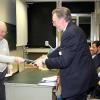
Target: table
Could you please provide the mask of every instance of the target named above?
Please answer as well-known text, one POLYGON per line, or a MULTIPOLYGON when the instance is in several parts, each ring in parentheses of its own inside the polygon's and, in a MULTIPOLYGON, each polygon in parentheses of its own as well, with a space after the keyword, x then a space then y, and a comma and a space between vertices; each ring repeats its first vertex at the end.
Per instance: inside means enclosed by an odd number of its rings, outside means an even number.
POLYGON ((11 77, 7 78, 6 83, 5 81, 6 96, 6 100, 53 100, 52 97, 53 92, 52 94, 53 87, 51 86, 39 86, 38 84, 41 80, 43 77, 47 77, 51 76, 56 75, 58 71, 57 70, 53 70, 43 71, 32 69, 26 69, 22 72, 18 73, 15 75, 11 77))

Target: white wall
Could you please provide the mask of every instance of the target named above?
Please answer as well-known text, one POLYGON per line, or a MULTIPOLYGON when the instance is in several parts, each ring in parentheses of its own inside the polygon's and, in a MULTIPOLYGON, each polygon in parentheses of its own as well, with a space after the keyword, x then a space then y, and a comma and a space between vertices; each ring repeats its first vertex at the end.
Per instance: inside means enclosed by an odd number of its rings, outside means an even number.
POLYGON ((16 9, 15 0, 0 0, 0 20, 1 20, 8 23, 13 24, 15 25, 16 23, 16 9))
POLYGON ((96 1, 95 4, 95 11, 96 12, 92 13, 91 26, 91 41, 100 40, 100 1, 96 1))
POLYGON ((21 2, 25 0, 0 0, 0 20, 1 20, 8 23, 16 25, 16 30, 17 32, 16 33, 17 37, 16 35, 17 39, 17 44, 15 45, 20 46, 28 44, 27 43, 27 32, 28 34, 27 29, 27 5, 23 2, 21 2))
POLYGON ((27 6, 23 0, 16 0, 16 19, 17 33, 17 46, 22 46, 27 44, 27 37, 28 35, 27 36, 28 32, 27 29, 28 31, 27 26, 27 6))

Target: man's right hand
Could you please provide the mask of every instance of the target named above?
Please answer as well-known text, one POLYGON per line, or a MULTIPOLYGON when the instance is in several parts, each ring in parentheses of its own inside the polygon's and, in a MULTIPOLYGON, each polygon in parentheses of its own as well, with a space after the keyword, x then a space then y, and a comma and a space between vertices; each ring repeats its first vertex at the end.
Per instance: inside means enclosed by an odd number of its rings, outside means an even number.
POLYGON ((15 57, 15 62, 18 63, 22 63, 26 60, 24 58, 20 57, 15 57))

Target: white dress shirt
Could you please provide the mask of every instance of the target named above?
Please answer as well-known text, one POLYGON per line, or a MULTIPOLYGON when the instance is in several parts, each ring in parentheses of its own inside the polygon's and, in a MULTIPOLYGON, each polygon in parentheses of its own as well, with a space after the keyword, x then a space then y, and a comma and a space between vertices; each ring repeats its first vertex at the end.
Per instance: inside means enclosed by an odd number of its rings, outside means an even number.
MULTIPOLYGON (((9 55, 9 50, 8 43, 6 39, 2 39, 1 41, 0 39, 0 55, 9 55)), ((7 65, 8 64, 0 63, 0 72, 2 72, 6 69, 7 65)), ((1 61, 2 59, 2 57, 0 57, 1 61)))

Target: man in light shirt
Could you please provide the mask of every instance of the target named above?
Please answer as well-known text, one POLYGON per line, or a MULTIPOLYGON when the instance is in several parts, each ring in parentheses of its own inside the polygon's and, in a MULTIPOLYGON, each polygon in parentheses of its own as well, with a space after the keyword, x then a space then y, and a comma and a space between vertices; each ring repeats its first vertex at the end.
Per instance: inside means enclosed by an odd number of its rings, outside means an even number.
POLYGON ((24 59, 20 57, 9 56, 9 49, 7 40, 5 39, 4 38, 7 32, 7 28, 5 23, 1 21, 0 22, 0 100, 5 100, 5 88, 4 84, 5 76, 7 72, 8 63, 19 63, 24 62, 24 59))

